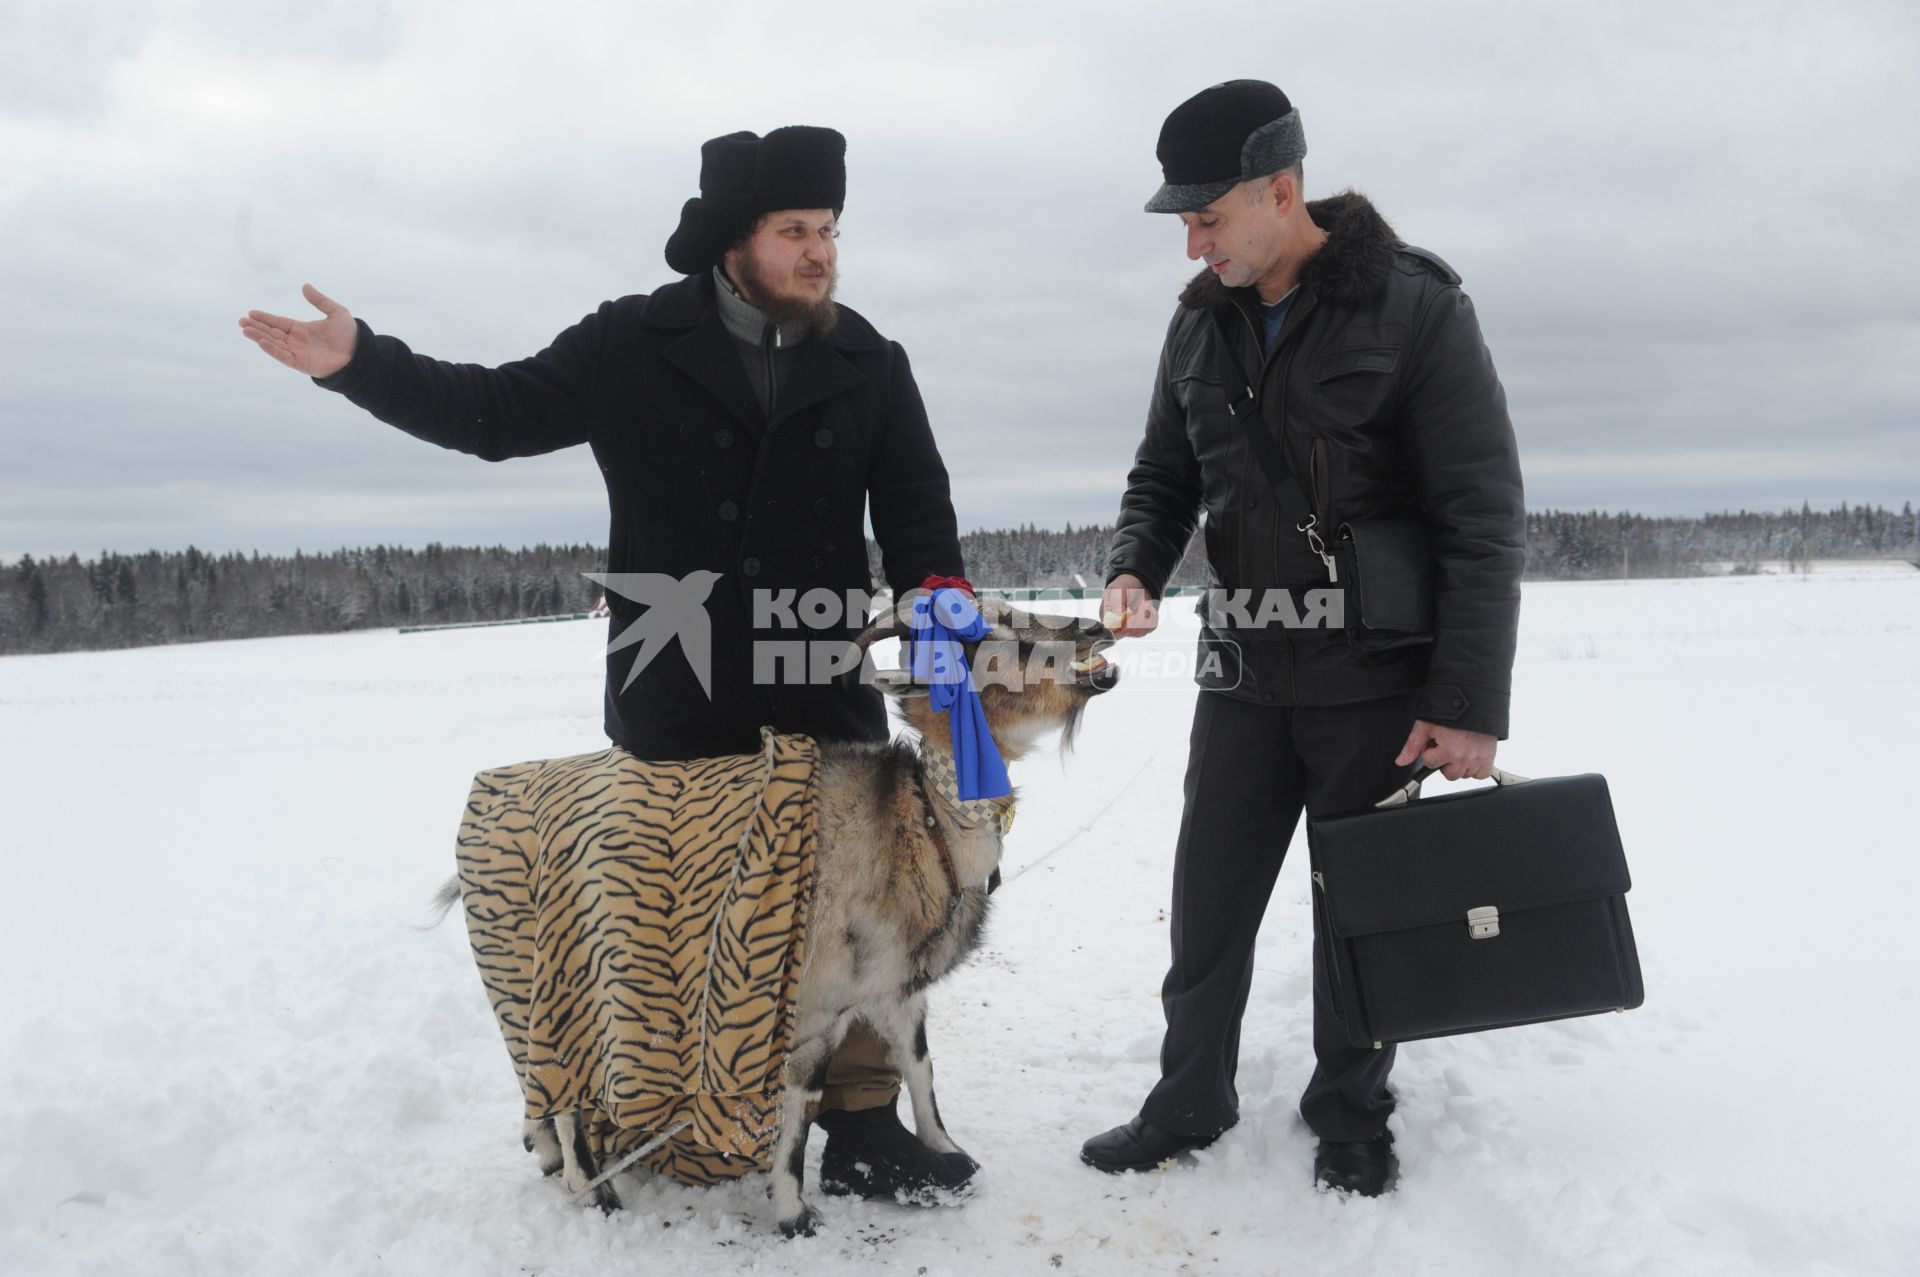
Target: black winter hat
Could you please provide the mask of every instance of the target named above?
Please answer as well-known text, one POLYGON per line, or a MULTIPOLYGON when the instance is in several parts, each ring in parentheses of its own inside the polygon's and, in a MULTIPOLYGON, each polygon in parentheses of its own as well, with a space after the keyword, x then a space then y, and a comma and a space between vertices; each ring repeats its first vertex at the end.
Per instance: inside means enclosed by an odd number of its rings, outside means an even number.
POLYGON ((1303 158, 1307 150, 1298 112, 1280 88, 1264 81, 1244 79, 1215 84, 1176 107, 1163 124, 1155 151, 1163 169, 1164 183, 1145 206, 1148 212, 1178 213, 1195 211, 1215 201, 1238 184, 1285 170, 1303 158))
POLYGON ((716 265, 728 249, 750 230, 759 214, 786 209, 832 208, 837 215, 845 205, 845 138, 834 129, 810 126, 786 126, 772 131, 763 138, 745 130, 709 140, 702 145, 701 195, 684 203, 678 226, 667 242, 665 254, 669 267, 682 274, 694 274, 716 265))

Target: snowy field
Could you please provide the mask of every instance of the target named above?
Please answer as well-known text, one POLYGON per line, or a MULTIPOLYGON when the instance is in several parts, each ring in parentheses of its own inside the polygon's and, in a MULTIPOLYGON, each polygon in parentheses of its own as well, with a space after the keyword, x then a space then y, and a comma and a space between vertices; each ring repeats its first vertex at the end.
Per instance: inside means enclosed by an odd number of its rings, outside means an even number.
POLYGON ((825 1197, 819 1237, 780 1242, 758 1177, 712 1191, 624 1181, 628 1211, 610 1218, 570 1205, 518 1147, 519 1095, 457 921, 422 931, 426 899, 451 870, 454 831, 472 774, 483 766, 601 748, 599 623, 260 641, 0 661, 4 984, 0 984, 0 1272, 42 1274, 689 1274, 693 1273, 1480 1274, 1920 1273, 1920 1107, 1908 1071, 1920 1046, 1920 874, 1914 793, 1920 786, 1920 571, 1857 569, 1697 581, 1527 586, 1512 732, 1500 762, 1532 776, 1595 770, 1609 776, 1636 883, 1631 899, 1649 997, 1641 1011, 1404 1047, 1395 1077, 1403 1187, 1382 1201, 1344 1200, 1311 1189, 1312 1141, 1293 1110, 1308 1071, 1308 879, 1297 839, 1267 919, 1241 1060, 1242 1123, 1215 1147, 1166 1172, 1110 1179, 1077 1163, 1081 1140, 1133 1114, 1156 1073, 1169 871, 1193 692, 1140 678, 1092 706, 1078 754, 1015 769, 1023 800, 985 953, 935 993, 931 1036, 948 1124, 984 1167, 973 1201, 929 1212, 825 1197))

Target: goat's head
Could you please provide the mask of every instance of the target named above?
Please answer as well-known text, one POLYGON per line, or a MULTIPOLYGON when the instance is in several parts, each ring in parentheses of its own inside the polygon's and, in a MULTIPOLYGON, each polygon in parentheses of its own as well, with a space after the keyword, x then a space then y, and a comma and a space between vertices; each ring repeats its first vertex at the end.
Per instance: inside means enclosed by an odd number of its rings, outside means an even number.
MULTIPOLYGON (((1002 755, 1010 761, 1023 756, 1050 730, 1060 729, 1063 749, 1070 747, 1086 702, 1117 685, 1119 672, 1103 655, 1115 640, 1110 630, 1092 619, 1034 614, 993 596, 977 598, 976 606, 989 632, 962 644, 989 726, 1002 755)), ((895 699, 906 723, 927 736, 942 717, 929 706, 928 686, 903 669, 874 672, 874 683, 895 699)), ((883 613, 854 640, 863 653, 877 640, 912 637, 912 608, 923 592, 915 591, 902 597, 894 608, 883 613)))

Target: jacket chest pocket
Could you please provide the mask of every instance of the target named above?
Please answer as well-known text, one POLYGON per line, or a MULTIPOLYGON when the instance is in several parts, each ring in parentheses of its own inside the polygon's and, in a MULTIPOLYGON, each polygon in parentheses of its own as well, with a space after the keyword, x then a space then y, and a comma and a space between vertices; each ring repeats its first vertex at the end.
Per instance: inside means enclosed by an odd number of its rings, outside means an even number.
POLYGON ((1330 430, 1358 430, 1388 414, 1402 377, 1403 348, 1398 344, 1383 343, 1351 346, 1319 354, 1313 361, 1311 374, 1312 396, 1310 407, 1312 418, 1330 430))
POLYGON ((1207 374, 1190 372, 1178 378, 1173 385, 1174 394, 1184 413, 1186 432, 1201 471, 1204 503, 1210 511, 1222 504, 1235 481, 1234 464, 1237 431, 1242 428, 1228 412, 1226 398, 1218 379, 1207 374))

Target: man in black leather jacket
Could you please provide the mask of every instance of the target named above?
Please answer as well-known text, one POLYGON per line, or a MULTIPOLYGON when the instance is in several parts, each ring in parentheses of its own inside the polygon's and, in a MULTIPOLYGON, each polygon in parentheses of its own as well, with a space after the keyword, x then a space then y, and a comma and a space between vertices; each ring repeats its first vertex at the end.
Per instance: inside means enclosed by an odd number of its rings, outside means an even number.
MULTIPOLYGON (((1135 1119, 1086 1142, 1082 1159, 1103 1170, 1143 1169, 1211 1141, 1238 1119, 1235 1069, 1258 928, 1298 817, 1367 806, 1426 765, 1452 778, 1488 776, 1506 725, 1523 556, 1524 512, 1516 447, 1505 398, 1460 279, 1439 257, 1401 242, 1364 196, 1348 193, 1307 204, 1301 186, 1305 142, 1298 112, 1275 85, 1242 79, 1211 87, 1174 110, 1158 140, 1165 183, 1146 207, 1185 224, 1188 256, 1206 264, 1182 294, 1163 348, 1147 421, 1111 545, 1103 613, 1121 638, 1152 631, 1165 587, 1202 513, 1213 590, 1201 632, 1198 699, 1175 864, 1161 1078, 1135 1119), (1431 578, 1431 630, 1378 651, 1329 621, 1356 604, 1339 572, 1342 533, 1396 519, 1424 543, 1413 569, 1431 578)), ((1374 1196, 1391 1188, 1397 1171, 1387 1127, 1394 1048, 1354 1050, 1339 1024, 1316 945, 1313 967, 1316 1068, 1300 1107, 1320 1143, 1315 1176, 1322 1185, 1374 1196)))

